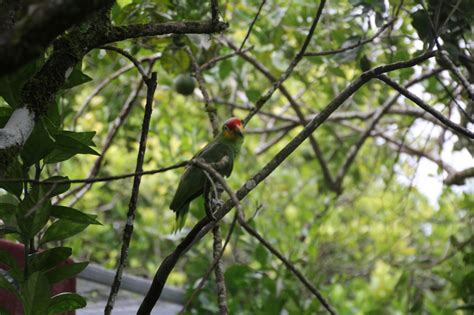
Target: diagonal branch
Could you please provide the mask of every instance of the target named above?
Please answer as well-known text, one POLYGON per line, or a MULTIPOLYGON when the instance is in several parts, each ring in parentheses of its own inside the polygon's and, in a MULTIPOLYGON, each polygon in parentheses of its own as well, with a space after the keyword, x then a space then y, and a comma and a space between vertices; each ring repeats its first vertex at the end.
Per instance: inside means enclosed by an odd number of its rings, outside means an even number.
MULTIPOLYGON (((312 134, 310 137, 310 144, 321 167, 322 172, 329 189, 340 193, 340 189, 334 181, 327 165, 327 163, 316 139, 312 134)), ((286 88, 282 82, 278 87, 278 88, 288 101, 290 105, 297 115, 300 124, 304 126, 306 123, 306 119, 304 114, 301 109, 301 105, 297 102, 286 88)), ((274 85, 276 85, 278 80, 266 67, 251 56, 243 52, 238 53, 243 59, 247 61, 251 64, 258 70, 274 85)), ((228 45, 237 52, 239 52, 236 47, 231 41, 227 41, 228 45)))
MULTIPOLYGON (((301 132, 297 135, 282 149, 258 172, 245 182, 235 194, 239 201, 244 199, 257 185, 263 181, 289 157, 319 126, 351 96, 370 80, 386 72, 404 68, 412 67, 434 56, 436 52, 430 51, 409 60, 380 66, 365 72, 350 84, 338 95, 315 117, 309 122, 301 132)), ((166 257, 159 267, 154 277, 152 284, 141 305, 137 314, 142 315, 149 314, 158 300, 169 275, 175 266, 181 256, 185 254, 192 246, 208 233, 215 222, 205 217, 196 224, 171 254, 166 257)), ((215 216, 218 220, 224 217, 237 203, 232 200, 228 200, 223 206, 216 211, 215 216)))
MULTIPOLYGON (((103 314, 111 314, 121 283, 123 272, 128 256, 128 251, 133 232, 133 225, 136 213, 137 204, 141 179, 141 175, 136 175, 134 179, 125 228, 123 233, 122 246, 118 266, 105 309, 103 314)), ((148 134, 152 111, 153 100, 157 82, 156 72, 152 72, 150 79, 144 76, 144 80, 147 86, 147 95, 144 115, 141 135, 137 157, 136 169, 136 173, 143 171, 143 166, 148 134)))
POLYGON ((441 113, 432 107, 427 104, 417 96, 408 90, 404 88, 394 81, 385 75, 379 75, 377 78, 393 88, 406 97, 412 101, 417 105, 432 115, 436 118, 446 126, 455 132, 463 135, 471 139, 474 139, 474 132, 471 131, 455 123, 447 118, 441 113))
POLYGON ((294 69, 303 57, 306 50, 311 40, 317 25, 320 19, 326 0, 321 0, 309 31, 301 48, 286 70, 267 92, 267 93, 259 98, 256 103, 254 108, 247 115, 244 120, 244 125, 246 125, 251 119, 270 98, 273 94, 286 79, 290 76, 294 69))
MULTIPOLYGON (((370 136, 372 131, 376 126, 381 119, 397 101, 401 94, 397 93, 397 94, 390 98, 378 109, 374 113, 370 122, 357 141, 349 150, 345 161, 339 171, 336 177, 336 182, 339 187, 341 187, 345 176, 356 157, 359 151, 362 147, 365 142, 370 136)), ((408 88, 438 73, 439 69, 428 73, 412 80, 405 85, 405 88, 408 88)))

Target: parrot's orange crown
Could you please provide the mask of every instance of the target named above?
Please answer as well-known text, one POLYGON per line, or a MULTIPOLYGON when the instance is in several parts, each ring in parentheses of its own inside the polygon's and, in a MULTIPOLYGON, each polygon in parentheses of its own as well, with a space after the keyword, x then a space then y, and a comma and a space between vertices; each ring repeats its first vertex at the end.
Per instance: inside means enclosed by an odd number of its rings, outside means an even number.
POLYGON ((242 122, 239 118, 235 117, 232 117, 225 121, 223 128, 224 137, 228 139, 235 139, 241 137, 243 137, 243 130, 244 128, 242 122))

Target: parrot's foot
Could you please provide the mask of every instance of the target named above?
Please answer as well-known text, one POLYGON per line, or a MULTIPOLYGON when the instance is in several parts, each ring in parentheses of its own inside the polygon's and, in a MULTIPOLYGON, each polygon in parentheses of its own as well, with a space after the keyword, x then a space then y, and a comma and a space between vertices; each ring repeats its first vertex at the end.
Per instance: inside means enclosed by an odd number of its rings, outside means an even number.
POLYGON ((212 207, 205 207, 206 214, 209 219, 213 221, 216 221, 217 219, 214 214, 214 210, 213 212, 212 207))
POLYGON ((217 209, 221 208, 224 204, 224 201, 220 199, 212 199, 212 207, 213 209, 217 209))

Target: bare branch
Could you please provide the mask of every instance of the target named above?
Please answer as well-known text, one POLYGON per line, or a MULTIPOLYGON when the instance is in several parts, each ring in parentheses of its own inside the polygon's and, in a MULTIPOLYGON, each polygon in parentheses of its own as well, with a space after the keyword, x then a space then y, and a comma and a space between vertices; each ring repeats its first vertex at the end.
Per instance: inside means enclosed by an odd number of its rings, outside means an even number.
POLYGON ((219 126, 218 122, 217 111, 210 100, 209 95, 205 86, 205 81, 200 68, 195 57, 189 47, 185 47, 185 51, 190 57, 198 84, 200 90, 203 96, 205 103, 205 111, 207 112, 212 129, 213 135, 216 136, 219 132, 219 126))
POLYGON ((355 48, 360 47, 375 40, 378 37, 388 28, 393 24, 395 20, 393 18, 392 20, 385 24, 371 37, 367 39, 359 41, 359 42, 352 45, 350 45, 346 47, 342 47, 338 49, 318 52, 309 52, 305 53, 306 58, 307 57, 322 56, 332 55, 344 52, 355 48))
POLYGON ((133 56, 129 53, 122 49, 115 47, 105 45, 107 46, 102 46, 98 48, 106 50, 114 51, 122 55, 131 61, 133 64, 137 69, 142 76, 144 80, 148 79, 147 75, 140 62, 133 56))
POLYGON ((314 19, 310 29, 300 50, 290 64, 286 70, 267 92, 267 93, 259 98, 256 103, 254 109, 250 111, 243 121, 245 126, 250 120, 270 98, 273 94, 279 87, 290 75, 299 62, 301 61, 314 33, 314 32, 319 21, 324 7, 326 2, 325 0, 322 0, 318 8, 314 19))
POLYGON ((248 39, 257 20, 260 14, 263 7, 266 2, 266 0, 262 0, 262 1, 258 9, 257 13, 253 19, 246 34, 244 39, 241 44, 238 50, 238 51, 242 51, 243 47, 244 49, 245 44, 248 39))
MULTIPOLYGON (((136 175, 134 179, 125 228, 123 234, 121 251, 117 269, 113 284, 112 284, 107 303, 105 307, 104 314, 111 314, 120 286, 124 269, 128 256, 128 251, 133 232, 133 225, 136 213, 137 203, 141 179, 141 175, 136 175)), ((135 173, 143 172, 143 165, 146 148, 148 134, 152 111, 153 100, 157 82, 156 72, 152 72, 151 78, 143 77, 147 86, 147 95, 141 135, 137 157, 137 160, 135 173)))
POLYGON ((428 112, 435 117, 440 121, 446 126, 457 133, 465 136, 469 138, 474 139, 474 132, 471 131, 451 121, 438 111, 424 102, 419 97, 412 93, 408 90, 402 87, 397 83, 385 75, 379 75, 378 78, 379 79, 387 84, 412 101, 423 109, 428 112))

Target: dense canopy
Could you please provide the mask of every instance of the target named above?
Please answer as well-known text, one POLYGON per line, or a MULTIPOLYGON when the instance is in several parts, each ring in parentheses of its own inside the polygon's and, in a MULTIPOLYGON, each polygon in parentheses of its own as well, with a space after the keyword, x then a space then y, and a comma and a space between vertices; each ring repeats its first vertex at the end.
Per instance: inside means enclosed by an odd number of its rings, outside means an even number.
MULTIPOLYGON (((54 248, 55 264, 69 256, 59 251, 70 246, 74 260, 96 262, 110 269, 125 267, 126 272, 152 278, 160 265, 169 271, 158 270, 165 284, 183 287, 192 300, 187 307, 189 314, 292 314, 316 314, 330 312, 341 314, 468 314, 474 310, 474 74, 473 37, 474 5, 468 0, 386 1, 379 0, 321 1, 187 1, 167 0, 37 1, 1 1, 0 7, 0 236, 23 243, 30 258, 29 271, 11 271, 27 309, 42 304, 27 295, 53 284, 48 270, 56 265, 40 265, 37 250, 54 248), (224 186, 220 178, 192 159, 228 117, 245 119, 245 141, 226 182, 230 191, 220 193, 224 204, 214 213, 220 227, 205 211, 204 197, 192 202, 184 228, 175 234, 175 214, 168 208, 186 164, 196 162, 217 185, 224 186), (208 280, 194 297, 193 291, 212 265, 228 233, 229 239, 216 272, 218 281, 208 280)), ((56 311, 48 296, 42 310, 56 311)), ((0 288, 12 289, 1 273, 0 288)), ((0 262, 8 266, 7 259, 0 255, 0 262)), ((143 308, 155 305, 146 299, 143 308)))

